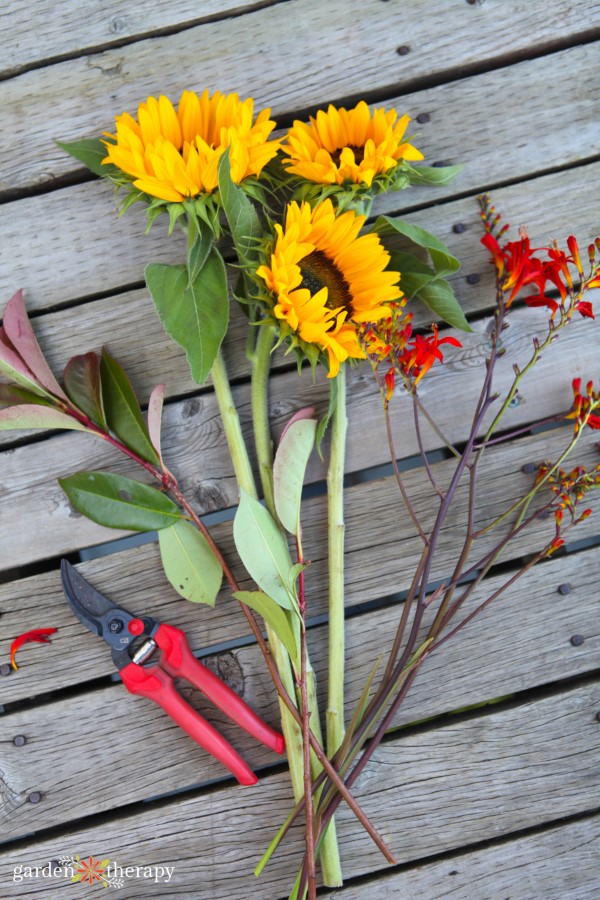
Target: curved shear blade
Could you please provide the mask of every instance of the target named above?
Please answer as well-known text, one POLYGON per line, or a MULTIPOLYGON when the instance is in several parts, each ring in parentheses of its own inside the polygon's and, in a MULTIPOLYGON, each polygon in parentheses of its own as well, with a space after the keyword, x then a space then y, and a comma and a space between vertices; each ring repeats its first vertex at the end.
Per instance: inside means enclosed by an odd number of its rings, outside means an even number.
POLYGON ((107 614, 114 612, 121 612, 120 608, 89 584, 69 562, 63 559, 61 563, 61 577, 65 595, 76 617, 93 633, 103 637, 103 633, 107 614))

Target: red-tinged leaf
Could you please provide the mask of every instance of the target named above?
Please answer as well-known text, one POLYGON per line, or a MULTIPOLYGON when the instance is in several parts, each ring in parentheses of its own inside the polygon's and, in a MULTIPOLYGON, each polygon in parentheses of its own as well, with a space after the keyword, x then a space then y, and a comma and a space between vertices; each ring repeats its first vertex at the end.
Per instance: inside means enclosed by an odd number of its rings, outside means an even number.
POLYGON ((107 349, 103 347, 100 366, 103 402, 107 424, 113 433, 127 446, 148 462, 156 465, 160 460, 150 440, 147 426, 142 416, 139 404, 129 379, 121 366, 110 354, 107 349))
POLYGON ((103 405, 100 375, 100 358, 94 351, 85 354, 76 356, 70 359, 65 368, 63 377, 66 390, 73 403, 93 421, 106 429, 106 422, 103 405))
POLYGON ((23 292, 19 289, 8 303, 4 312, 3 323, 5 332, 14 348, 41 385, 51 393, 65 400, 67 399, 46 361, 36 339, 27 315, 23 300, 23 292))
POLYGON ((90 430, 74 418, 52 407, 35 404, 22 404, 0 410, 0 431, 16 429, 47 429, 90 430))
POLYGON ((11 406, 19 404, 35 404, 48 405, 48 401, 29 390, 10 384, 0 383, 0 407, 5 406, 11 406))
POLYGON ((4 328, 0 327, 0 373, 6 376, 12 381, 23 387, 32 391, 42 397, 48 397, 48 393, 37 380, 35 376, 21 358, 11 343, 6 334, 4 328))
POLYGON ((43 628, 29 631, 21 635, 14 640, 11 645, 10 658, 13 669, 17 670, 18 666, 16 662, 16 654, 20 647, 27 643, 51 643, 49 636, 57 632, 58 628, 43 628))
POLYGON ((315 407, 306 407, 296 412, 289 420, 286 424, 279 440, 282 441, 287 431, 293 423, 300 420, 313 418, 315 414, 315 407))
POLYGON ((161 427, 165 385, 160 383, 153 390, 149 399, 147 418, 148 430, 151 442, 159 457, 161 464, 164 468, 161 449, 161 427))

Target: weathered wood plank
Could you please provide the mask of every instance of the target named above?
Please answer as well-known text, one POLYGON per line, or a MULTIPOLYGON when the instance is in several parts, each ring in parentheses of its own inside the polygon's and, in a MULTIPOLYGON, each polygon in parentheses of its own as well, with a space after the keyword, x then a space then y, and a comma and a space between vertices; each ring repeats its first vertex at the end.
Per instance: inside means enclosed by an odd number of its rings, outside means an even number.
MULTIPOLYGON (((358 784, 355 793, 390 844, 400 864, 594 809, 600 801, 600 781, 597 768, 597 723, 594 717, 600 700, 599 685, 592 684, 498 712, 401 737, 380 747, 358 784)), ((175 865, 171 890, 192 892, 197 900, 256 897, 270 900, 289 891, 302 850, 301 834, 286 843, 269 865, 258 883, 250 872, 290 806, 290 793, 285 774, 265 778, 260 788, 242 793, 234 787, 163 805, 158 816, 148 816, 148 811, 115 819, 109 825, 67 830, 60 844, 57 835, 2 854, 0 873, 5 898, 21 896, 22 885, 13 885, 12 874, 16 865, 41 865, 67 852, 115 860, 121 865, 175 865), (235 840, 230 826, 235 818, 235 840)), ((346 878, 384 868, 378 852, 349 819, 346 809, 338 816, 346 878)), ((148 897, 144 880, 128 882, 128 897, 148 897)), ((40 895, 56 890, 51 879, 41 879, 34 884, 40 895)))
POLYGON ((276 0, 204 0, 200 6, 185 0, 176 0, 167 4, 145 0, 127 4, 126 11, 118 0, 103 2, 97 0, 84 4, 68 0, 52 3, 42 0, 37 0, 32 10, 43 18, 43 31, 31 28, 32 4, 18 0, 0 12, 0 74, 5 77, 34 64, 38 65, 49 59, 139 39, 177 26, 182 30, 207 19, 234 14, 247 13, 254 9, 272 4, 276 0))
MULTIPOLYGON (((47 183, 74 169, 73 163, 52 143, 57 137, 66 140, 95 135, 112 128, 115 114, 134 107, 149 94, 162 93, 177 97, 185 85, 252 93, 259 107, 268 106, 278 115, 356 94, 409 87, 420 77, 440 77, 459 68, 503 57, 508 46, 512 55, 556 45, 556 28, 542 4, 516 0, 499 16, 493 8, 450 5, 440 0, 431 3, 426 17, 418 0, 400 6, 373 0, 329 0, 291 0, 233 20, 205 24, 177 34, 87 56, 23 74, 3 83, 1 93, 6 136, 0 154, 0 191, 47 183), (413 52, 403 56, 397 53, 399 35, 410 35, 413 52), (198 86, 198 47, 202 47, 201 82, 198 86), (520 20, 518 32, 514 27, 515 16, 520 20), (359 16, 362 28, 354 27, 359 16)), ((520 138, 518 127, 526 119, 537 121, 536 142, 520 146, 532 168, 544 168, 589 155, 597 140, 591 106, 594 67, 590 47, 580 47, 505 70, 502 89, 494 92, 494 115, 497 122, 507 112, 503 144, 506 150, 520 138), (583 106, 589 115, 580 115, 581 81, 576 92, 570 89, 567 71, 574 59, 588 74, 583 106), (568 145, 555 139, 556 121, 572 132, 568 145), (517 77, 522 102, 515 107, 510 79, 517 77), (561 69, 561 79, 547 79, 547 74, 561 69), (533 72, 544 70, 543 88, 533 72)), ((574 40, 600 21, 597 4, 586 3, 586 11, 561 1, 561 36, 569 32, 574 40)), ((489 103, 469 119, 471 134, 481 131, 476 151, 479 155, 489 120, 489 103)), ((456 124, 453 98, 462 91, 459 83, 448 85, 439 100, 446 105, 445 120, 456 124)), ((499 77, 497 73, 473 81, 461 83, 471 94, 471 102, 499 77)), ((435 112, 445 159, 449 154, 447 137, 455 128, 446 128, 435 112)), ((409 100, 400 105, 420 112, 409 100)), ((495 143, 498 135, 495 128, 488 138, 495 143)), ((452 148, 449 155, 456 156, 459 148, 452 148)))
MULTIPOLYGON (((395 594, 408 588, 423 547, 402 509, 395 484, 391 478, 354 486, 346 491, 346 607, 395 594)), ((248 628, 243 617, 225 589, 213 610, 185 603, 174 594, 163 574, 156 543, 84 563, 81 571, 99 588, 137 614, 149 613, 164 621, 172 620, 188 630, 195 647, 209 647, 248 636, 248 628)), ((58 570, 0 586, 1 633, 5 636, 4 652, 8 654, 8 640, 33 626, 56 625, 60 633, 53 646, 53 685, 56 689, 112 673, 112 665, 101 642, 90 642, 86 630, 75 621, 62 593, 58 570)), ((486 517, 497 515, 528 490, 532 477, 520 472, 523 460, 539 460, 563 446, 555 434, 528 439, 502 451, 491 452, 479 478, 481 496, 486 498, 486 517)), ((327 611, 325 505, 322 497, 306 502, 303 515, 306 558, 312 560, 307 579, 311 618, 327 611)), ((16 676, 2 680, 2 698, 5 703, 47 691, 47 648, 28 648, 28 666, 16 676)), ((441 535, 432 580, 445 578, 457 559, 466 521, 467 497, 459 493, 456 506, 441 535)), ((535 551, 554 527, 550 521, 524 533, 508 547, 503 557, 505 561, 535 551)), ((431 524, 434 508, 423 471, 411 473, 406 484, 427 527, 431 524)), ((247 584, 234 550, 229 522, 212 528, 213 536, 231 564, 237 577, 247 584)), ((579 526, 573 538, 578 540, 599 534, 594 515, 579 526)), ((494 546, 494 534, 479 538, 472 560, 476 561, 494 546)), ((447 483, 453 464, 446 462, 433 467, 440 484, 447 483)), ((595 463, 595 451, 590 441, 586 452, 579 457, 582 463, 595 463)), ((598 499, 592 493, 590 505, 598 510, 598 499)), ((82 540, 78 534, 72 541, 82 540)))
MULTIPOLYGON (((0 220, 0 242, 4 249, 2 270, 0 274, 0 296, 3 302, 22 286, 29 311, 57 308, 80 297, 123 288, 143 281, 144 266, 148 261, 181 262, 185 253, 181 236, 166 237, 166 225, 157 223, 147 236, 142 210, 134 206, 124 218, 116 217, 111 187, 99 181, 56 191, 7 204, 5 216, 0 220), (40 228, 31 233, 31 221, 56 222, 57 228, 40 228)), ((600 164, 596 163, 568 172, 556 173, 493 191, 494 201, 516 233, 519 224, 527 224, 533 245, 542 247, 555 238, 563 242, 568 232, 576 233, 582 247, 597 236, 598 226, 593 198, 600 189, 600 164)), ((469 315, 489 308, 493 297, 493 274, 485 249, 480 245, 481 229, 478 204, 472 196, 408 214, 408 220, 439 235, 462 262, 461 272, 451 280, 460 302, 469 315), (476 273, 481 277, 477 286, 466 283, 466 275, 476 273), (460 222, 466 230, 456 235, 452 226, 460 222)), ((136 292, 94 301, 94 305, 65 313, 57 322, 68 321, 73 334, 70 353, 92 340, 92 329, 108 324, 141 295, 136 292)), ((140 352, 139 326, 126 336, 133 351, 140 352)), ((412 192, 395 195, 395 205, 409 201, 412 192)), ((155 332, 150 316, 146 317, 142 334, 155 332)), ((490 153, 488 180, 492 178, 495 157, 490 153)), ((58 325, 53 332, 57 340, 62 336, 58 325)), ((422 313, 420 319, 427 322, 432 316, 422 313)), ((167 350, 166 343, 160 354, 161 361, 167 350)))
MULTIPOLYGON (((74 530, 72 511, 55 479, 82 469, 108 468, 133 473, 133 465, 92 436, 71 432, 0 453, 3 494, 0 504, 0 528, 6 553, 0 565, 16 565, 90 545, 107 539, 108 532, 80 516, 74 530), (37 534, 36 548, 31 547, 31 533, 37 534), (19 508, 18 522, 14 517, 15 503, 19 508)), ((229 460, 223 452, 224 438, 213 394, 208 394, 168 406, 165 413, 163 449, 169 465, 181 479, 182 488, 203 513, 236 504, 237 491, 229 460)), ((588 379, 597 362, 597 335, 600 322, 576 318, 562 334, 558 344, 540 360, 530 381, 525 381, 520 393, 520 404, 507 412, 504 428, 516 427, 568 409, 572 403, 571 380, 577 373, 588 379)), ((446 365, 433 370, 422 384, 421 399, 452 441, 466 440, 466 424, 479 394, 483 365, 489 346, 487 320, 479 320, 473 334, 461 336, 464 347, 449 354, 446 365)), ((347 472, 389 461, 384 422, 370 371, 366 365, 351 372, 347 472)), ((270 411, 275 434, 295 411, 311 402, 322 412, 326 408, 328 388, 322 375, 314 385, 310 371, 298 377, 295 370, 273 378, 270 411)), ((504 392, 513 379, 513 362, 523 363, 530 355, 532 324, 545 318, 542 310, 514 310, 511 327, 505 332, 506 355, 499 361, 496 389, 504 392)), ((412 400, 400 393, 393 413, 397 428, 396 456, 403 457, 419 452, 412 427, 402 425, 412 421, 412 400)), ((243 425, 248 431, 250 415, 248 386, 242 385, 234 392, 243 425)), ((315 454, 308 471, 309 482, 323 478, 325 468, 315 454)), ((439 439, 425 422, 424 441, 429 449, 439 446, 439 439)))
MULTIPOLYGON (((113 686, 0 717, 0 770, 13 802, 2 826, 5 839, 168 792, 229 777, 220 764, 203 752, 154 705, 129 696, 121 686, 113 686), (44 803, 33 809, 26 799, 33 788, 43 793, 44 803), (92 759, 95 777, 82 797, 81 786, 90 767, 92 759), (97 727, 100 721, 110 723, 110 743, 97 727), (25 736, 28 744, 18 748, 12 743, 16 734, 25 736), (172 760, 166 772, 163 760, 172 760), (69 745, 68 755, 60 750, 69 745)), ((600 577, 600 551, 594 550, 580 555, 552 561, 527 574, 464 631, 429 658, 393 724, 397 726, 595 670, 600 646, 599 601, 594 588, 600 577), (569 581, 573 590, 568 598, 557 593, 557 584, 569 581), (584 636, 585 643, 575 648, 569 640, 574 631, 584 636)), ((389 648, 401 612, 397 607, 355 617, 347 623, 347 715, 349 719, 376 659, 389 648)), ((266 667, 256 645, 208 659, 208 663, 272 725, 278 722, 278 705, 266 667)), ((276 757, 232 724, 195 690, 185 692, 255 769, 276 762, 276 757)), ((320 626, 310 631, 310 652, 315 665, 321 700, 325 704, 327 628, 320 626)), ((493 577, 464 608, 465 615, 506 582, 507 576, 493 577)), ((78 632, 71 640, 85 652, 92 644, 87 633, 80 637, 78 632)), ((46 648, 39 653, 46 661, 51 652, 46 648)))
POLYGON ((480 900, 484 897, 510 897, 518 900, 581 900, 597 895, 600 890, 600 875, 597 864, 600 847, 600 819, 588 818, 532 835, 476 851, 447 857, 443 861, 419 866, 397 874, 379 878, 374 882, 344 889, 335 894, 343 900, 369 900, 375 896, 380 900, 423 900, 437 900, 442 897, 459 896, 465 900, 480 900))

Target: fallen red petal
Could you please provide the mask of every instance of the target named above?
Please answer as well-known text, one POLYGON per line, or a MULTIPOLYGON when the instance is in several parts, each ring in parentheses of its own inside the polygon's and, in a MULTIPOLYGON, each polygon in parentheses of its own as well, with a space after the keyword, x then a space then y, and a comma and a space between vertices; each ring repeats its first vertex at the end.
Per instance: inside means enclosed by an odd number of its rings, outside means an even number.
POLYGON ((57 632, 58 628, 44 628, 40 629, 35 629, 25 633, 14 639, 11 645, 10 658, 13 669, 18 669, 16 662, 16 654, 19 648, 23 645, 30 642, 45 643, 50 643, 49 636, 57 632))

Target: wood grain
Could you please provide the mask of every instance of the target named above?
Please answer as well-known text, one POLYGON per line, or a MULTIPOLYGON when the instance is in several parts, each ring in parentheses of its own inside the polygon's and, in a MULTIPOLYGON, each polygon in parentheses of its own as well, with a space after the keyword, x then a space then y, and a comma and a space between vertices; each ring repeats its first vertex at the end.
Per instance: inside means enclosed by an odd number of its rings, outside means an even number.
MULTIPOLYGON (((396 95, 412 88, 419 77, 440 80, 450 72, 502 59, 509 45, 512 57, 556 44, 555 20, 543 14, 543 7, 523 0, 515 0, 498 16, 495 5, 476 7, 433 0, 425 17, 420 3, 386 4, 378 0, 328 0, 290 0, 237 19, 209 23, 172 35, 70 60, 48 67, 41 78, 39 71, 27 72, 2 84, 1 98, 6 134, 0 154, 0 191, 50 183, 76 167, 52 141, 90 137, 112 129, 114 116, 126 109, 132 111, 151 93, 178 97, 183 87, 208 87, 254 96, 258 107, 269 106, 277 116, 362 93, 396 95), (410 34, 412 52, 402 57, 396 50, 406 34, 410 34), (358 15, 362 28, 354 27, 358 15)), ((598 137, 593 125, 591 90, 595 69, 590 48, 583 46, 506 69, 501 90, 495 75, 494 118, 512 123, 502 135, 504 147, 519 142, 519 124, 537 119, 536 144, 520 144, 531 170, 548 168, 556 157, 560 165, 589 155, 598 137), (586 94, 570 89, 568 71, 575 62, 587 72, 586 94), (570 142, 556 141, 556 122, 570 131, 570 142), (515 77, 523 102, 515 106, 509 81, 515 77), (530 81, 543 70, 545 81, 530 81), (548 79, 560 67, 561 79, 548 79)), ((596 3, 573 5, 563 0, 554 14, 561 17, 561 33, 586 34, 600 19, 596 3)), ((448 135, 457 130, 453 100, 463 87, 483 100, 480 88, 490 84, 490 74, 474 81, 448 84, 440 99, 454 126, 445 131, 442 121, 438 141, 444 148, 444 158, 457 155, 457 147, 448 148, 448 135)), ((489 103, 469 119, 469 133, 477 134, 478 154, 486 131, 494 143, 498 132, 489 122, 489 103)), ((406 101, 401 106, 416 113, 424 108, 406 101)), ((431 96, 425 92, 413 102, 427 102, 431 96)))
MULTIPOLYGON (((2 825, 4 839, 145 799, 150 796, 214 781, 231 781, 223 767, 199 748, 155 706, 128 695, 120 684, 0 716, 0 767, 16 803, 2 825), (44 804, 34 809, 26 800, 32 789, 43 792, 44 804), (95 778, 83 796, 80 789, 92 764, 95 778), (17 733, 27 738, 25 747, 15 747, 12 742, 17 733), (164 760, 169 759, 168 774, 163 778, 164 760)), ((600 646, 599 601, 594 589, 600 577, 600 552, 593 550, 576 557, 550 561, 524 576, 464 631, 429 658, 393 723, 397 727, 595 670, 600 646), (568 580, 572 588, 568 597, 557 593, 557 585, 568 580), (574 648, 569 639, 575 631, 585 637, 583 645, 574 648)), ((347 721, 377 658, 388 649, 400 615, 398 606, 354 617, 347 623, 347 721)), ((256 644, 210 658, 205 661, 267 721, 278 726, 278 706, 270 678, 256 644)), ((194 690, 185 690, 185 696, 227 737, 255 770, 277 763, 277 757, 251 739, 194 690)), ((327 628, 319 625, 310 631, 310 652, 315 664, 322 710, 325 705, 327 628)), ((84 655, 101 647, 104 663, 109 655, 102 643, 78 632, 70 636, 61 630, 61 638, 72 645, 68 666, 78 668, 84 655)), ((506 582, 507 576, 491 578, 464 608, 465 615, 506 582)), ((55 651, 44 648, 37 655, 47 661, 55 651)), ((31 652, 18 677, 29 674, 31 652)), ((197 620, 191 635, 199 632, 197 620)))
MULTIPOLYGON (((421 553, 421 542, 401 508, 395 484, 390 478, 353 486, 346 491, 347 550, 346 561, 346 606, 348 610, 360 603, 394 596, 408 588, 421 553)), ((171 620, 189 630, 194 646, 208 648, 249 636, 245 620, 225 589, 213 610, 183 602, 168 585, 162 571, 157 544, 150 544, 84 563, 81 570, 94 585, 135 614, 153 614, 160 620, 171 620)), ((50 624, 59 628, 60 639, 55 639, 52 651, 54 689, 110 674, 113 666, 101 642, 89 640, 88 632, 76 622, 64 599, 57 566, 53 571, 0 586, 0 609, 2 613, 2 633, 8 638, 31 628, 33 619, 38 628, 50 624), (36 614, 43 603, 43 620, 36 614)), ((484 517, 498 514, 526 492, 533 478, 521 471, 523 460, 535 460, 562 447, 560 437, 554 434, 549 441, 546 434, 490 454, 480 476, 480 495, 486 498, 484 517)), ((303 517, 306 558, 312 560, 307 579, 311 618, 327 612, 325 513, 323 497, 306 502, 303 517)), ((19 674, 2 681, 2 695, 4 703, 47 692, 48 648, 28 648, 28 665, 19 674)), ((454 565, 463 540, 468 500, 462 491, 441 535, 432 580, 445 578, 454 565)), ((551 521, 524 532, 507 547, 502 560, 509 561, 536 550, 554 531, 551 521)), ((413 472, 407 484, 427 527, 434 515, 424 472, 413 472)), ((229 522, 212 528, 213 535, 244 587, 251 586, 237 561, 229 522)), ((596 515, 581 523, 572 537, 579 541, 599 534, 596 515)), ((491 549, 499 538, 492 533, 479 539, 472 557, 473 563, 491 549)), ((438 463, 433 469, 441 484, 448 482, 453 463, 438 463)), ((595 451, 591 443, 580 461, 595 463, 595 451)), ((589 505, 598 511, 598 499, 592 493, 589 505)))
POLYGON ((65 55, 76 54, 112 45, 131 42, 176 27, 183 29, 204 20, 236 14, 246 14, 254 9, 271 4, 277 0, 204 0, 200 6, 187 0, 175 0, 169 4, 141 2, 128 3, 126 9, 116 0, 101 3, 97 0, 84 4, 75 3, 71 0, 61 0, 51 3, 46 0, 35 0, 35 12, 43 18, 43 30, 31 29, 32 4, 18 0, 0 12, 0 73, 4 78, 34 64, 39 65, 65 55), (18 34, 18 42, 15 48, 15 34, 18 34))
MULTIPOLYGON (((18 287, 24 288, 27 309, 32 312, 59 308, 80 298, 120 291, 117 296, 95 300, 90 311, 83 305, 58 317, 57 322, 69 321, 77 348, 92 341, 92 328, 101 328, 140 295, 126 291, 129 286, 143 283, 145 265, 152 260, 173 263, 182 262, 185 252, 183 238, 176 233, 168 239, 165 222, 156 224, 147 236, 143 209, 134 205, 122 219, 116 215, 112 188, 99 180, 8 203, 5 207, 6 215, 0 218, 0 241, 4 251, 0 282, 0 298, 7 301, 18 287), (46 224, 31 233, 31 220, 46 224)), ((563 171, 492 191, 493 199, 506 222, 512 223, 514 238, 520 225, 527 225, 533 245, 542 247, 556 238, 563 246, 568 232, 575 232, 583 247, 597 236, 599 230, 594 199, 600 189, 600 164, 593 163, 574 172, 563 171)), ((462 263, 461 272, 451 280, 463 310, 470 315, 489 309, 494 297, 493 276, 486 250, 480 245, 481 229, 478 203, 470 196, 403 215, 410 221, 438 235, 462 263), (478 284, 470 285, 465 277, 475 272, 481 277, 478 284), (465 230, 457 235, 452 227, 464 224, 465 230)), ((413 190, 388 197, 379 207, 396 210, 411 202, 413 190)), ((483 158, 489 169, 477 184, 482 187, 493 182, 497 156, 491 149, 483 158)), ((139 325, 126 336, 131 349, 141 353, 139 325)), ((156 332, 151 313, 144 318, 142 334, 156 332)), ((417 308, 417 322, 429 323, 432 314, 417 308)), ((160 358, 161 365, 172 344, 163 341, 160 358)), ((120 334, 112 327, 112 340, 119 340, 120 334)), ((62 337, 59 325, 54 331, 58 341, 62 337)), ((466 168, 461 181, 469 176, 466 168)))
POLYGON ((597 868, 600 837, 600 821, 593 817, 476 851, 452 855, 439 862, 427 864, 359 886, 346 888, 336 894, 343 900, 369 900, 376 894, 378 900, 419 900, 423 898, 460 897, 466 900, 480 900, 484 897, 510 897, 518 900, 581 900, 596 895, 600 889, 600 875, 597 868))
MULTIPOLYGON (((594 810, 600 801, 600 780, 597 769, 597 723, 594 718, 600 701, 600 685, 588 684, 529 703, 398 738, 380 747, 357 786, 356 795, 389 842, 400 864, 570 816, 594 810)), ((41 865, 67 852, 116 860, 121 865, 175 865, 171 892, 190 893, 198 900, 251 896, 269 900, 289 891, 301 855, 302 837, 297 831, 273 859, 258 883, 250 873, 290 806, 290 790, 284 773, 264 778, 259 788, 241 793, 239 788, 226 788, 162 805, 158 816, 150 808, 112 820, 110 824, 74 826, 48 840, 31 841, 27 846, 0 855, 0 877, 7 900, 21 896, 21 886, 12 884, 14 865, 41 865), (232 821, 237 832, 232 844, 232 821)), ((386 864, 343 809, 338 820, 346 878, 383 869, 386 864)), ((130 898, 149 896, 144 882, 132 880, 127 889, 130 898)), ((52 896, 55 888, 49 879, 35 882, 36 892, 52 896)))
MULTIPOLYGON (((2 496, 0 502, 0 530, 7 553, 0 565, 13 566, 91 545, 116 536, 77 514, 77 525, 74 529, 73 513, 56 479, 83 469, 106 469, 137 475, 134 464, 120 458, 117 452, 89 434, 67 433, 0 453, 2 496), (28 536, 35 531, 39 538, 33 548, 28 536), (18 521, 13 515, 18 503, 18 521)), ((201 513, 236 505, 238 495, 230 462, 223 452, 224 442, 221 422, 212 393, 169 405, 164 415, 163 452, 185 491, 201 513)), ((596 336, 600 323, 578 318, 562 334, 550 353, 544 354, 532 378, 524 382, 518 406, 508 410, 503 428, 513 428, 568 409, 572 402, 571 379, 577 374, 587 379, 597 363, 596 336)), ((421 399, 451 441, 464 441, 468 435, 467 423, 479 394, 484 360, 489 350, 489 320, 478 320, 473 335, 461 335, 463 347, 448 354, 446 365, 433 370, 422 383, 421 399)), ((346 470, 351 472, 390 461, 384 423, 370 369, 365 366, 353 370, 350 382, 349 438, 346 470)), ((320 415, 326 409, 328 388, 320 375, 314 385, 310 371, 299 378, 294 370, 271 380, 270 416, 276 436, 295 410, 314 403, 320 415)), ((500 360, 495 388, 503 393, 513 380, 512 363, 522 364, 530 356, 533 323, 546 320, 543 310, 514 310, 511 327, 505 332, 506 355, 500 360)), ((412 401, 400 392, 392 414, 397 432, 396 456, 402 458, 419 452, 412 423, 412 401)), ((233 394, 248 435, 250 409, 248 385, 241 385, 233 394)), ((315 454, 307 472, 308 483, 324 478, 324 466, 315 454)), ((429 450, 440 446, 440 440, 425 422, 422 435, 429 450)))

